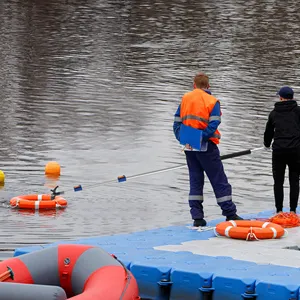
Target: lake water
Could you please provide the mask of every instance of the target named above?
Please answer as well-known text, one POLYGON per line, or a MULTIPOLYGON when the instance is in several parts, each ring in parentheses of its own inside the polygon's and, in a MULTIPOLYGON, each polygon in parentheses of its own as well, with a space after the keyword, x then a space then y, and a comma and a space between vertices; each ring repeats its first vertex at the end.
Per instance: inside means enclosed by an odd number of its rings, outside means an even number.
MULTIPOLYGON (((117 182, 118 175, 129 176, 175 166, 185 162, 185 157, 173 134, 173 116, 184 92, 191 90, 193 76, 200 71, 209 74, 212 93, 220 100, 223 114, 220 129, 222 136, 220 147, 221 154, 261 147, 267 115, 274 105, 276 91, 283 85, 292 85, 297 96, 299 92, 299 17, 295 12, 299 1, 289 1, 289 7, 284 2, 259 0, 246 1, 186 1, 182 0, 164 1, 152 0, 126 1, 66 1, 51 0, 45 1, 8 0, 0 2, 0 72, 1 121, 0 126, 0 169, 6 173, 5 184, 0 191, 0 199, 3 203, 0 213, 1 223, 0 240, 3 256, 11 254, 10 250, 23 244, 47 243, 59 240, 136 231, 170 225, 191 223, 187 198, 189 188, 187 168, 134 179, 121 183, 117 182), (26 212, 9 208, 5 205, 12 197, 23 194, 47 193, 57 184, 68 201, 68 209, 55 212, 26 212), (59 162, 62 169, 60 177, 55 180, 45 177, 44 170, 46 163, 53 160, 59 162), (83 190, 75 193, 72 186, 82 184, 83 190), (104 184, 100 182, 116 179, 116 183, 104 184)), ((233 196, 240 213, 252 213, 274 208, 270 152, 259 151, 241 157, 224 160, 224 166, 233 189, 233 196)), ((206 180, 205 191, 205 213, 208 220, 221 216, 221 212, 216 203, 210 184, 206 180)))

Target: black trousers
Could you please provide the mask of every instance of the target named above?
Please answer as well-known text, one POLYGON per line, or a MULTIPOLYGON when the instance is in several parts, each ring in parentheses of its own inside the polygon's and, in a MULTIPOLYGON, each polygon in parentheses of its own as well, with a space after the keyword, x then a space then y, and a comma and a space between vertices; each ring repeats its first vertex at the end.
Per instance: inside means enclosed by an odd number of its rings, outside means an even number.
POLYGON ((298 153, 277 153, 273 151, 272 156, 272 167, 274 182, 274 188, 275 204, 277 212, 282 211, 283 207, 284 193, 283 185, 284 185, 285 174, 286 166, 288 166, 289 172, 290 197, 290 210, 295 212, 298 204, 299 190, 299 177, 300 171, 298 159, 298 153))

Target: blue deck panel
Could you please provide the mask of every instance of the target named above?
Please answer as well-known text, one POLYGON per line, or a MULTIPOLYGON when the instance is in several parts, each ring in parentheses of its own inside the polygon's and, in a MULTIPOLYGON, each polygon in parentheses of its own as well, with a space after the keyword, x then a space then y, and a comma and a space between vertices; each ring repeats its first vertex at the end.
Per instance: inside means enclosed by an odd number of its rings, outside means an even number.
MULTIPOLYGON (((137 280, 142 298, 168 300, 200 300, 204 299, 223 300, 253 299, 260 300, 300 300, 299 292, 300 282, 300 268, 296 268, 269 264, 259 264, 248 261, 234 259, 228 256, 211 256, 194 254, 188 251, 182 251, 174 252, 154 249, 154 247, 166 245, 179 245, 186 242, 216 238, 212 230, 201 232, 191 229, 186 226, 173 226, 128 234, 95 237, 73 241, 61 241, 53 244, 15 249, 14 257, 55 245, 72 243, 98 246, 111 253, 115 254, 131 271, 137 280)), ((267 211, 254 215, 246 215, 247 218, 268 218, 272 215, 272 211, 267 211)), ((208 222, 208 226, 214 226, 218 223, 224 221, 224 218, 208 222)))

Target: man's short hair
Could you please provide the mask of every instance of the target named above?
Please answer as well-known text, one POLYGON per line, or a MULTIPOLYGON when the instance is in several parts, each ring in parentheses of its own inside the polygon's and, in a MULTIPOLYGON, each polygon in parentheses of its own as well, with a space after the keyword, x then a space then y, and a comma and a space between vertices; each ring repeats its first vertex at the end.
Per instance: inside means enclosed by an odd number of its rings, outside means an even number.
POLYGON ((203 73, 198 73, 194 78, 194 82, 197 88, 206 89, 209 85, 209 79, 207 75, 203 73))

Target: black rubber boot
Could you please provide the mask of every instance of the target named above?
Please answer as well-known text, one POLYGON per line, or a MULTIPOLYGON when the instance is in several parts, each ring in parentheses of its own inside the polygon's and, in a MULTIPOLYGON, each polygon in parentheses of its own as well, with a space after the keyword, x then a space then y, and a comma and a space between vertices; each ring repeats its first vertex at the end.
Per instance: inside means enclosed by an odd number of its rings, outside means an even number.
POLYGON ((226 221, 235 220, 243 220, 243 218, 242 218, 236 214, 235 215, 226 217, 226 221))
POLYGON ((207 224, 205 219, 195 219, 193 225, 195 227, 206 226, 206 224, 207 224))

